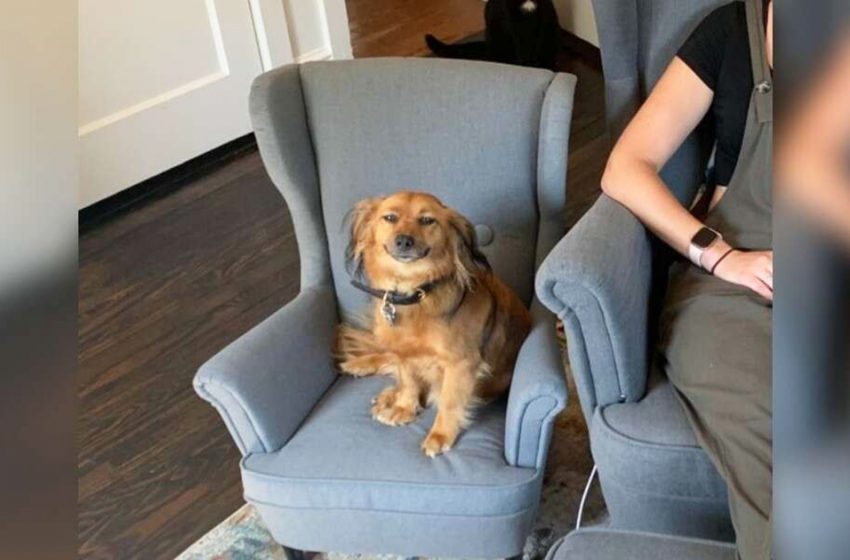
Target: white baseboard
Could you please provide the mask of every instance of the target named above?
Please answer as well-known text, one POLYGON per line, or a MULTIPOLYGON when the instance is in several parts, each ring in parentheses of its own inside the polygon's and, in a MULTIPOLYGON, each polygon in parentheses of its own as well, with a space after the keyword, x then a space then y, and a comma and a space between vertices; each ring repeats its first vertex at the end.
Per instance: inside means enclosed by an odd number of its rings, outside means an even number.
POLYGON ((315 61, 328 60, 332 58, 333 54, 329 47, 324 46, 296 56, 294 61, 297 63, 302 63, 315 61))

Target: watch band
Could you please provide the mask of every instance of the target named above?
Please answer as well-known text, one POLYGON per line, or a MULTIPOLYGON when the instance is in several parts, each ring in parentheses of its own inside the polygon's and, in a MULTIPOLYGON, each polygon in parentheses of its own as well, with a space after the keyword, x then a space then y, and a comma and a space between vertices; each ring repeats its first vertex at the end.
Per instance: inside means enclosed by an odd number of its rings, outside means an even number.
POLYGON ((705 249, 699 247, 692 243, 690 243, 688 249, 688 256, 690 261, 696 266, 701 268, 701 257, 705 249))

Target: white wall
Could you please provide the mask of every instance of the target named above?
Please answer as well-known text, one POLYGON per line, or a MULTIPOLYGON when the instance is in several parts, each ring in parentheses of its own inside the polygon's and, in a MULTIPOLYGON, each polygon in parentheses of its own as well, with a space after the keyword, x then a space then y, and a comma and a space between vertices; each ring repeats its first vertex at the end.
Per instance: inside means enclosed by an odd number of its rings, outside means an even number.
POLYGON ((582 39, 594 45, 599 46, 598 35, 591 0, 555 0, 555 5, 558 12, 560 22, 562 27, 582 39))

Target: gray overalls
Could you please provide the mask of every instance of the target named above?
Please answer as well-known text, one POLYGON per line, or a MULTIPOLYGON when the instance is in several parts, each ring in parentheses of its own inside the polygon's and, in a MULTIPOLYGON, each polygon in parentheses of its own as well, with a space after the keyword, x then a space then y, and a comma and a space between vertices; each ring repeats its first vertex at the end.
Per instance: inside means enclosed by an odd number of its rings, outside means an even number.
MULTIPOLYGON (((731 512, 739 556, 745 560, 770 558, 770 523, 772 496, 772 326, 772 306, 749 289, 725 282, 687 263, 674 265, 661 319, 659 346, 660 362, 674 386, 699 442, 709 455, 728 485, 731 512)), ((737 249, 772 250, 772 90, 766 54, 761 1, 747 0, 747 20, 754 84, 740 156, 727 191, 707 218, 706 224, 718 231, 737 249)))

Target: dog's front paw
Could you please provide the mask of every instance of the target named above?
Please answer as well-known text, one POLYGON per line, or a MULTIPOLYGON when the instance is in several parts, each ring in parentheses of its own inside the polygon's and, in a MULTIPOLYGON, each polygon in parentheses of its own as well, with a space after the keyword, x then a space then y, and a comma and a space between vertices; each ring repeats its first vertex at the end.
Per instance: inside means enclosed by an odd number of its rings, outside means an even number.
POLYGON ((382 391, 373 401, 373 405, 371 409, 372 417, 377 421, 383 424, 391 426, 397 426, 407 424, 413 421, 416 417, 418 413, 418 409, 415 405, 411 406, 405 406, 398 402, 398 389, 393 386, 382 391))
POLYGON ((425 455, 432 458, 440 454, 448 451, 453 446, 455 439, 447 435, 440 432, 431 431, 422 443, 421 447, 425 455))
POLYGON ((391 426, 398 426, 408 424, 416 418, 417 412, 415 408, 411 407, 392 406, 390 407, 381 407, 375 404, 372 408, 372 415, 375 420, 383 424, 391 426))

